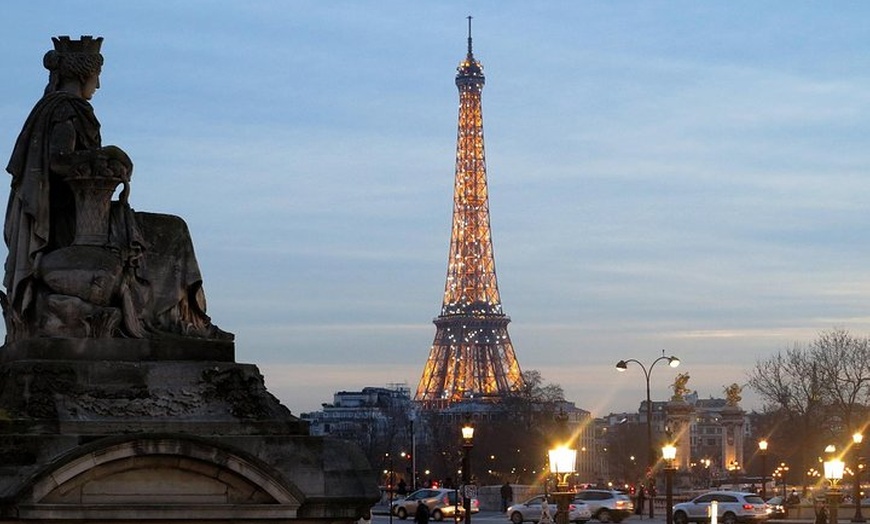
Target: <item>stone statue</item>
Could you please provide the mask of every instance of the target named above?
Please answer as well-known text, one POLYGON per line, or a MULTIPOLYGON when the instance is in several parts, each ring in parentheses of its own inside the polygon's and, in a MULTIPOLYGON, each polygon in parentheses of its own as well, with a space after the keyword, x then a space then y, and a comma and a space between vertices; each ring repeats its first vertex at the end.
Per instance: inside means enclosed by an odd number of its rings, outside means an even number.
POLYGON ((743 388, 735 382, 730 385, 724 387, 724 391, 726 398, 726 404, 733 407, 737 406, 742 399, 741 394, 743 388))
POLYGON ((47 52, 42 63, 51 73, 43 96, 31 111, 16 142, 7 170, 13 176, 3 235, 8 248, 4 280, 6 293, 1 296, 7 331, 7 343, 37 338, 112 338, 149 339, 172 335, 205 339, 232 340, 233 336, 215 327, 206 313, 202 281, 187 228, 182 219, 169 215, 135 212, 128 203, 133 164, 122 148, 102 145, 99 122, 89 101, 98 88, 103 59, 100 53, 102 37, 83 36, 77 41, 65 36, 53 38, 54 49, 47 52), (117 201, 111 198, 120 186, 117 201))
POLYGON ((8 253, 5 268, 5 293, 0 293, 8 333, 0 357, 0 515, 10 515, 34 522, 75 523, 89 521, 96 507, 103 522, 296 522, 350 524, 369 511, 380 495, 370 463, 355 444, 327 436, 311 436, 308 423, 294 416, 267 388, 257 366, 235 362, 233 337, 214 326, 206 314, 202 282, 186 223, 175 216, 137 212, 130 207, 132 161, 120 148, 102 144, 99 122, 89 101, 99 86, 101 37, 58 37, 43 61, 51 75, 45 93, 27 118, 8 164, 12 182, 4 232, 8 253))
POLYGON ((686 385, 691 376, 687 373, 679 373, 676 377, 671 387, 672 387, 674 393, 671 400, 675 401, 679 401, 684 400, 685 396, 689 391, 686 385))

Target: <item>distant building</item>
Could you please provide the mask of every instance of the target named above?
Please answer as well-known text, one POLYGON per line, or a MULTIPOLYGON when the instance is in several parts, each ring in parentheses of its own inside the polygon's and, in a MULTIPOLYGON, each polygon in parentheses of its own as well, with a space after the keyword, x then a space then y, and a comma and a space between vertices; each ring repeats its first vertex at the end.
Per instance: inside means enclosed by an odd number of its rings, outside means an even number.
MULTIPOLYGON (((645 399, 640 404, 637 412, 611 413, 597 420, 599 441, 597 447, 606 451, 608 472, 607 477, 630 482, 640 479, 645 475, 644 461, 646 442, 647 405, 645 399)), ((723 450, 725 434, 722 417, 723 410, 727 407, 727 399, 719 398, 698 399, 697 392, 692 392, 683 399, 693 408, 689 426, 689 466, 699 479, 714 479, 728 474, 723 463, 723 450)), ((655 448, 669 429, 668 424, 668 401, 653 401, 651 424, 655 448)), ((749 440, 753 432, 750 414, 744 412, 742 429, 744 439, 749 440)))
POLYGON ((309 423, 311 435, 320 436, 327 435, 353 441, 359 444, 377 470, 387 453, 397 454, 404 452, 409 456, 412 450, 411 426, 414 410, 408 386, 404 384, 392 384, 385 387, 366 387, 359 391, 342 391, 335 393, 332 404, 324 403, 321 411, 302 413, 299 417, 309 423))
MULTIPOLYGON (((718 470, 722 465, 721 452, 722 448, 723 428, 720 422, 721 411, 726 405, 725 399, 699 399, 695 398, 693 403, 695 410, 693 421, 690 427, 690 436, 692 456, 696 461, 709 458, 718 470)), ((748 422, 744 427, 748 427, 748 422)))

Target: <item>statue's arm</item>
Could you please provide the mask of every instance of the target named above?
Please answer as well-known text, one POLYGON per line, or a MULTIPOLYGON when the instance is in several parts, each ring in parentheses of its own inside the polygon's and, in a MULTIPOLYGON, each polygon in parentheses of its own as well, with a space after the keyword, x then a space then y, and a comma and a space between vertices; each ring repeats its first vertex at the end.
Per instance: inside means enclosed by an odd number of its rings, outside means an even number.
POLYGON ((85 171, 97 176, 109 176, 125 183, 125 188, 128 194, 130 189, 126 185, 129 181, 132 173, 133 164, 129 157, 121 148, 112 145, 90 150, 76 150, 77 137, 76 130, 72 122, 68 120, 57 123, 53 126, 49 140, 49 152, 51 169, 55 172, 66 175, 85 167, 85 171))

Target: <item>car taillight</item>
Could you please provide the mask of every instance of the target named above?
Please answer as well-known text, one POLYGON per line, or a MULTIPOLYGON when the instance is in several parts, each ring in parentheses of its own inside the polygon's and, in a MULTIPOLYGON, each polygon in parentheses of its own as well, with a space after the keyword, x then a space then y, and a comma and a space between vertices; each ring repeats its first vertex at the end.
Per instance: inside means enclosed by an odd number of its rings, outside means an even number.
POLYGON ((621 500, 617 500, 615 506, 618 508, 622 508, 625 506, 626 502, 627 501, 621 500))
POLYGON ((748 504, 743 504, 743 509, 746 510, 751 510, 755 507, 751 504, 750 504, 746 503, 748 504))
POLYGON ((442 501, 442 504, 446 505, 450 505, 449 501, 449 497, 446 495, 445 495, 442 501))
POLYGON ((569 504, 569 511, 573 511, 577 508, 576 507, 574 504, 569 504))

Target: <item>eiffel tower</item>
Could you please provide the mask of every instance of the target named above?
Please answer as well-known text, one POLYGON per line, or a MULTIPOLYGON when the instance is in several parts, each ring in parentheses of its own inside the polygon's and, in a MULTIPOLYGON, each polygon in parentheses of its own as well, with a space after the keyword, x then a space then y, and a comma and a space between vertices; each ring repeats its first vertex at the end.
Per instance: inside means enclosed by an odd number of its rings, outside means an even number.
POLYGON ((524 382, 507 329, 510 319, 503 312, 497 283, 491 233, 484 146, 481 95, 485 80, 481 63, 474 58, 472 50, 471 17, 468 17, 468 48, 466 57, 457 68, 456 84, 459 91, 459 113, 456 156, 453 216, 447 275, 441 313, 434 321, 437 332, 414 398, 428 409, 440 409, 453 403, 472 400, 496 401, 519 390, 524 382))

